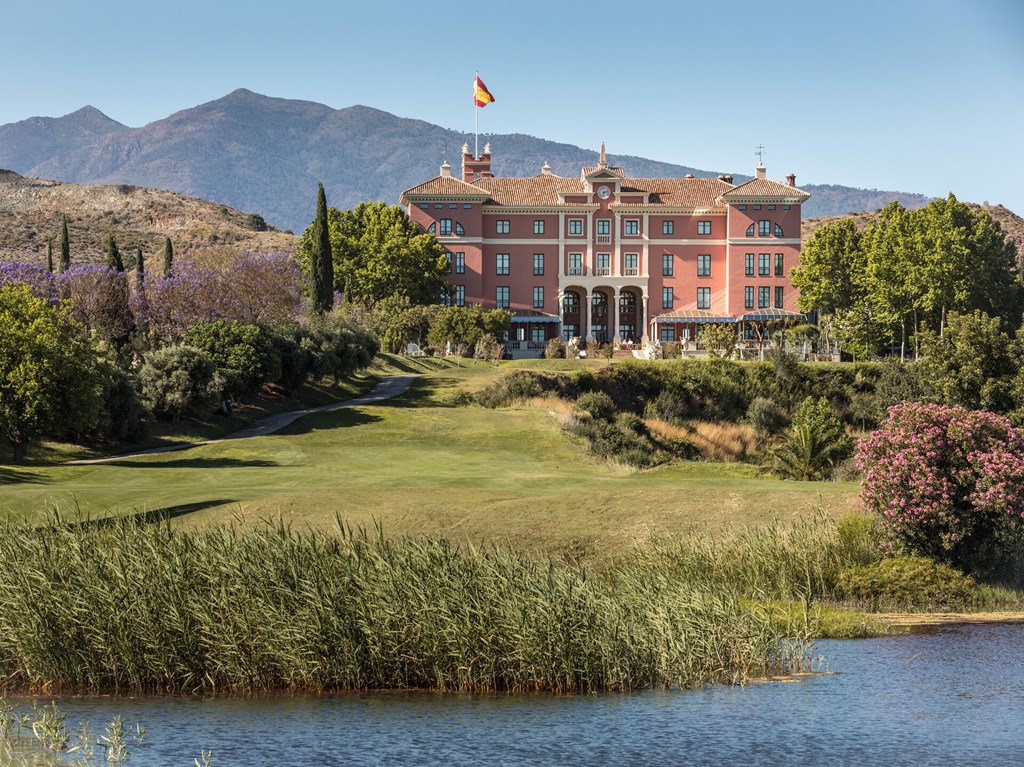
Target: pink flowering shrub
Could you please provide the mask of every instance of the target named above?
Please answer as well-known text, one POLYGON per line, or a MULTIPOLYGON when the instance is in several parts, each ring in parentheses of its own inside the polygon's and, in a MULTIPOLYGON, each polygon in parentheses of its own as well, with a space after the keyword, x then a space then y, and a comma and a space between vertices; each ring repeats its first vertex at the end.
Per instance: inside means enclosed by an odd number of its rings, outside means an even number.
POLYGON ((866 476, 860 494, 865 509, 879 514, 887 548, 924 554, 970 571, 993 573, 1006 562, 1008 544, 1015 545, 1024 526, 1024 432, 1012 427, 1008 419, 993 413, 927 403, 903 403, 890 408, 887 419, 878 430, 859 444, 856 462, 866 476))

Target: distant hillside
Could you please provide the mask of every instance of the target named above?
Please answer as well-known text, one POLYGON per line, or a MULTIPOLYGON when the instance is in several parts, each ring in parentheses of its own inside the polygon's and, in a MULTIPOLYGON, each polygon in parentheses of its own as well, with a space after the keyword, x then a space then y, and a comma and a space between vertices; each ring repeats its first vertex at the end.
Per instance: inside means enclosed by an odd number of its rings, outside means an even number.
MULTIPOLYGON (((319 103, 267 97, 240 88, 221 99, 181 111, 141 128, 127 128, 89 106, 61 118, 36 118, 0 126, 0 164, 26 175, 81 183, 136 184, 219 201, 240 210, 257 212, 271 222, 300 232, 313 217, 317 181, 323 181, 331 206, 350 207, 362 201, 381 199, 394 204, 403 190, 437 175, 443 155, 458 167, 461 145, 473 142, 470 135, 363 106, 335 110, 319 103)), ((597 152, 521 134, 481 136, 493 144, 495 175, 534 176, 546 161, 559 176, 578 176, 581 166, 596 164, 597 152)), ((800 184, 813 195, 804 212, 809 216, 833 215, 883 206, 894 198, 911 208, 927 203, 925 196, 895 192, 800 184)), ((739 182, 750 178, 737 172, 700 169, 611 153, 609 159, 637 177, 733 174, 739 182)), ((769 169, 776 178, 801 168, 789 166, 769 169)))
MULTIPOLYGON (((987 211, 1006 233, 1008 238, 1016 244, 1018 255, 1018 263, 1024 269, 1024 219, 1020 216, 1001 205, 978 205, 974 203, 966 203, 973 209, 987 211)), ((869 223, 879 218, 881 209, 854 213, 843 216, 833 216, 810 219, 804 219, 802 223, 802 235, 805 241, 819 228, 825 224, 834 222, 847 218, 852 219, 859 230, 865 229, 869 223)))
POLYGON ((45 258, 47 240, 53 237, 55 250, 63 213, 69 217, 69 236, 73 260, 94 261, 105 257, 107 236, 113 233, 122 252, 131 256, 140 244, 148 257, 162 256, 165 238, 170 237, 178 256, 202 248, 225 245, 251 249, 292 250, 296 240, 294 236, 271 228, 266 231, 255 231, 261 222, 248 214, 222 205, 168 191, 125 185, 84 185, 25 178, 10 171, 0 170, 0 261, 21 260, 40 262, 45 258))

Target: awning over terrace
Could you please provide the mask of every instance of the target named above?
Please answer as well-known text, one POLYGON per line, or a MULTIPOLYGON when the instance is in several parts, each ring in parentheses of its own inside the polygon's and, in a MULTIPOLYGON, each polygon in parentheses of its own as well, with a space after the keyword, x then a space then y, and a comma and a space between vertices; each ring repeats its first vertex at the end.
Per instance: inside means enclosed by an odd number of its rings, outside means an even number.
POLYGON ((658 323, 688 323, 721 324, 737 322, 737 317, 717 314, 708 310, 690 309, 680 309, 655 317, 654 321, 658 323))
POLYGON ((516 310, 511 318, 511 323, 556 323, 561 322, 560 316, 548 314, 537 310, 516 310))
POLYGON ((795 321, 806 322, 807 318, 804 314, 788 310, 773 308, 767 308, 742 315, 739 320, 745 322, 776 321, 794 320, 795 321))

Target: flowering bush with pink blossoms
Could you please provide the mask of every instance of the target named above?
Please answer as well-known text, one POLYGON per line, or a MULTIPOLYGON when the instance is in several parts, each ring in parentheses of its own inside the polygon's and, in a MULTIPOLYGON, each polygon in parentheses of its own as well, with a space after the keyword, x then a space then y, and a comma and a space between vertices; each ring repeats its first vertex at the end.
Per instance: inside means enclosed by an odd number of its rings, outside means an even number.
POLYGON ((904 403, 891 407, 882 426, 858 445, 857 464, 866 475, 860 497, 866 509, 879 514, 887 548, 924 554, 966 570, 982 574, 995 574, 1007 564, 1024 528, 1024 431, 1012 427, 1008 419, 993 413, 927 403, 904 403))

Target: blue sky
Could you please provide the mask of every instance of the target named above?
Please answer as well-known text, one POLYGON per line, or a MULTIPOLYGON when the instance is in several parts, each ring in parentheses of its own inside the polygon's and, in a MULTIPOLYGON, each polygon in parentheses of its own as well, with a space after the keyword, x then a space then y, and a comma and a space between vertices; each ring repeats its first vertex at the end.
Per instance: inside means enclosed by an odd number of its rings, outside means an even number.
POLYGON ((312 100, 339 108, 359 103, 460 130, 472 130, 471 79, 477 68, 497 100, 481 112, 481 132, 524 133, 596 149, 605 140, 610 154, 632 154, 714 170, 751 172, 757 144, 764 144, 769 175, 780 178, 792 170, 800 183, 832 183, 944 195, 951 190, 964 200, 1002 203, 1024 215, 1021 154, 1024 117, 1024 4, 1020 0, 843 2, 707 3, 676 1, 483 3, 411 2, 265 2, 261 0, 130 0, 3 0, 4 44, 0 49, 0 123, 65 114, 89 103, 126 125, 139 126, 243 87, 272 96, 312 100))

